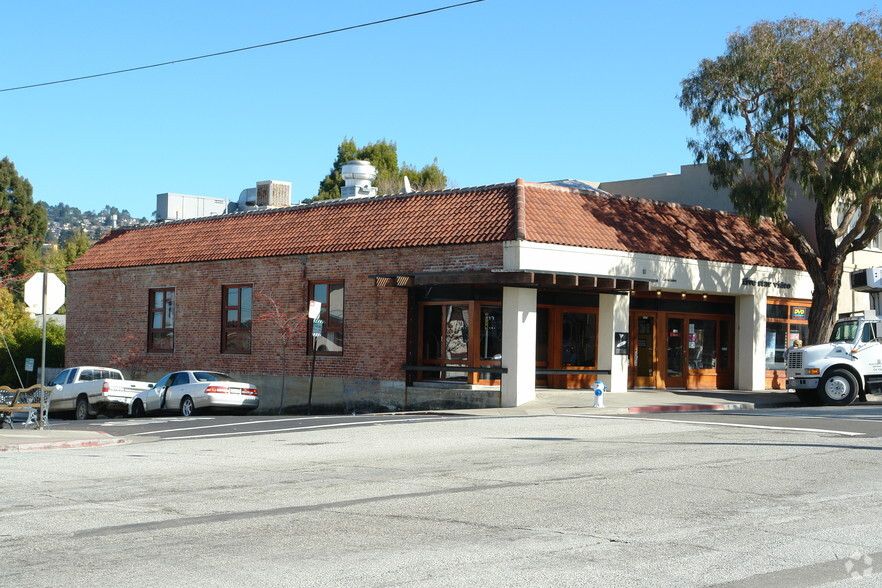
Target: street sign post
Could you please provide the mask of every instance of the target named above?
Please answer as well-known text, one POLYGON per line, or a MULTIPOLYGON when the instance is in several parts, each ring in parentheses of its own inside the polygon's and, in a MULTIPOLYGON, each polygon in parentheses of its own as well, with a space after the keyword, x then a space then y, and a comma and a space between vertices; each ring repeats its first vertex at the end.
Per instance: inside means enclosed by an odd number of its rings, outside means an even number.
MULTIPOLYGON (((28 312, 33 315, 42 314, 42 339, 41 370, 38 379, 45 379, 46 368, 45 363, 46 357, 46 315, 56 312, 65 302, 65 286, 55 274, 44 271, 36 273, 24 284, 24 297, 28 312)), ((41 403, 40 416, 38 428, 43 429, 47 423, 47 413, 45 405, 45 381, 40 381, 41 391, 40 397, 41 403)))

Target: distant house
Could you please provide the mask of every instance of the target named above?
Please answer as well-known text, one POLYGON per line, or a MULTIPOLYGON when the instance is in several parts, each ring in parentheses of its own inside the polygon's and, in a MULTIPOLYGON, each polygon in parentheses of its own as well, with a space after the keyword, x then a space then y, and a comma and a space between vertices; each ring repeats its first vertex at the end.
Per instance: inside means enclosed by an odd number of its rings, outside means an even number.
POLYGON ((767 316, 804 317, 812 285, 796 253, 769 222, 755 229, 740 217, 713 210, 609 194, 582 184, 531 183, 519 179, 513 183, 399 195, 359 197, 121 229, 111 232, 68 268, 67 364, 108 364, 134 336, 152 378, 174 369, 203 368, 228 372, 259 384, 263 411, 304 406, 314 359, 314 405, 336 410, 387 410, 465 406, 516 406, 534 398, 536 386, 589 389, 599 379, 613 392, 635 387, 765 389, 767 355, 784 352, 767 346, 767 316), (296 326, 286 348, 273 316, 276 309, 296 326), (310 301, 321 302, 321 315, 307 320, 310 301))

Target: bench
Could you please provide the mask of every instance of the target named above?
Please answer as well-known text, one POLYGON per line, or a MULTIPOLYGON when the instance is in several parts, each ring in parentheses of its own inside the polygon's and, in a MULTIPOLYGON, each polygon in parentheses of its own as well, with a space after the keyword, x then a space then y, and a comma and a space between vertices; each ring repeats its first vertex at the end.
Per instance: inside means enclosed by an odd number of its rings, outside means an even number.
POLYGON ((0 386, 0 428, 4 425, 14 428, 13 414, 18 413, 27 413, 27 418, 22 426, 26 428, 31 425, 36 425, 42 428, 47 426, 47 417, 50 397, 53 389, 49 387, 42 387, 38 384, 29 388, 14 390, 5 386, 0 386), (41 387, 43 392, 41 397, 41 387))

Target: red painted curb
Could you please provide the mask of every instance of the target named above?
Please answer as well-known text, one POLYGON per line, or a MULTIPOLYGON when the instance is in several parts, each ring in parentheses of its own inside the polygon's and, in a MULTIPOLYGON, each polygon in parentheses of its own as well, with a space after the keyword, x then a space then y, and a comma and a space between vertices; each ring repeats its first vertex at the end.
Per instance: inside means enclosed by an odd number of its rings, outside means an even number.
POLYGON ((739 410, 752 408, 752 405, 742 404, 734 403, 736 404, 713 404, 691 405, 664 405, 637 407, 632 407, 628 409, 628 413, 644 413, 667 412, 705 411, 739 410))
POLYGON ((0 445, 0 452, 30 451, 54 449, 68 449, 98 447, 127 444, 127 439, 120 437, 113 437, 105 439, 87 439, 44 442, 29 442, 13 444, 0 445))

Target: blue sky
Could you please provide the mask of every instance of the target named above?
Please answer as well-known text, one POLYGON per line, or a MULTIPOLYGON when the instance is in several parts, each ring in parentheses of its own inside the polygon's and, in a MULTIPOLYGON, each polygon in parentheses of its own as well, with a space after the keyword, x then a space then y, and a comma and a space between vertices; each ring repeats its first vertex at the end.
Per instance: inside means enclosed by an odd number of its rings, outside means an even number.
MULTIPOLYGON (((214 58, 124 74, 0 94, 3 116, 0 150, 33 185, 36 199, 96 211, 110 204, 140 217, 153 215, 157 193, 171 192, 235 199, 243 189, 269 179, 293 182, 293 201, 314 196, 344 137, 353 137, 359 146, 384 138, 398 143, 399 160, 420 167, 436 159, 454 187, 555 179, 618 180, 676 171, 693 160, 685 145, 693 133, 677 100, 680 82, 703 59, 723 52, 727 35, 758 20, 797 16, 853 20, 859 11, 878 7, 876 2, 798 0, 722 2, 589 2, 582 0, 486 0, 481 3, 358 30, 214 58)), ((269 0, 197 2, 183 0, 143 2, 35 0, 4 5, 2 89, 140 66, 290 38, 455 4, 456 0, 300 1, 269 0)))

